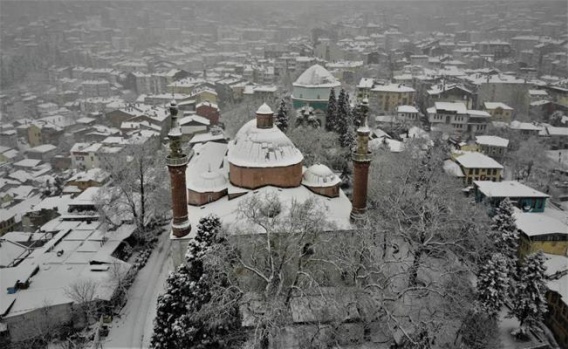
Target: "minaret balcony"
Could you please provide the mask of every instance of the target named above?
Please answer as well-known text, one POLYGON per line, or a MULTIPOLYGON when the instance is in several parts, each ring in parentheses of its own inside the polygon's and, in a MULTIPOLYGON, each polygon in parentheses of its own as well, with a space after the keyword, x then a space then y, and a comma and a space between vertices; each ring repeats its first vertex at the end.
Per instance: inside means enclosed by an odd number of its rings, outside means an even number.
POLYGON ((180 155, 173 156, 169 155, 166 158, 166 165, 170 167, 175 167, 187 165, 189 157, 184 154, 180 155))
POLYGON ((352 155, 352 159, 353 161, 362 162, 371 162, 372 152, 368 151, 365 153, 353 152, 352 155))

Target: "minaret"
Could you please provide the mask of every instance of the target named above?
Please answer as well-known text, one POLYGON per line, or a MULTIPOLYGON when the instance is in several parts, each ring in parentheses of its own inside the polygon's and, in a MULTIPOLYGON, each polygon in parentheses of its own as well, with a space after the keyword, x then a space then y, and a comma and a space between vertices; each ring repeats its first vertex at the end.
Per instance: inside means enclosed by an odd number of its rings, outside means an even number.
POLYGON ((357 130, 357 149, 352 153, 352 157, 354 168, 352 202, 351 221, 356 221, 362 219, 366 211, 369 166, 371 161, 371 153, 368 147, 370 132, 367 121, 368 113, 368 99, 364 98, 362 102, 363 121, 361 125, 357 130))
POLYGON ((170 152, 166 159, 166 163, 168 167, 170 175, 173 217, 172 224, 172 232, 175 237, 180 238, 189 234, 191 227, 188 217, 186 178, 186 171, 188 160, 188 156, 182 152, 181 145, 181 128, 177 120, 178 108, 176 103, 173 99, 170 104, 171 126, 168 136, 170 141, 170 152))

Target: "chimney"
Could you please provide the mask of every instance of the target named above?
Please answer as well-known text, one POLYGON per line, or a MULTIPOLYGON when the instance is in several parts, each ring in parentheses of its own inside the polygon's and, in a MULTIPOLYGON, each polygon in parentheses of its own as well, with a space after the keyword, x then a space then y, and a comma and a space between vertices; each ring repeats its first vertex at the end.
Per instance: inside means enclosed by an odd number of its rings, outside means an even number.
POLYGON ((352 154, 353 166, 354 164, 352 204, 351 220, 357 222, 363 219, 366 211, 368 180, 368 175, 371 159, 371 153, 368 147, 370 132, 367 119, 369 110, 368 105, 368 99, 364 98, 361 106, 361 110, 363 114, 363 123, 357 130, 357 148, 352 154))
POLYGON ((256 111, 256 122, 257 128, 262 129, 269 129, 273 127, 273 114, 274 114, 270 107, 265 103, 256 111))
POLYGON ((182 152, 181 145, 181 128, 177 120, 178 108, 174 99, 170 104, 171 126, 168 136, 170 140, 170 152, 166 159, 166 163, 170 174, 173 218, 172 223, 172 232, 175 237, 180 238, 188 235, 191 230, 191 226, 188 217, 187 197, 186 176, 186 171, 188 160, 188 156, 182 152))

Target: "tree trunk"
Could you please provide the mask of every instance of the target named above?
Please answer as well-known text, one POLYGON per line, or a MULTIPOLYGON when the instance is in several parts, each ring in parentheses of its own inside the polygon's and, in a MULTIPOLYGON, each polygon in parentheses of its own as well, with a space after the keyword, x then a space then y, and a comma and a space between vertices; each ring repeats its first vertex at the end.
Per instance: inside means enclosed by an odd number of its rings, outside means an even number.
POLYGON ((413 287, 416 286, 417 280, 417 276, 418 270, 420 266, 420 261, 422 253, 422 248, 418 248, 414 253, 414 259, 412 265, 409 270, 409 287, 413 287))

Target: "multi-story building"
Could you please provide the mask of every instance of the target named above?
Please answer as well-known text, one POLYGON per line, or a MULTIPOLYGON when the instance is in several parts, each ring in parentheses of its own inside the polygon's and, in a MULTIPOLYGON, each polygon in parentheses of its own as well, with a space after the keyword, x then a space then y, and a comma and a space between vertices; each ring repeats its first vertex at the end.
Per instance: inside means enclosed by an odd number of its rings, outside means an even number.
POLYGON ((434 107, 429 108, 427 109, 429 122, 434 126, 441 125, 450 125, 455 133, 463 134, 464 133, 483 133, 487 128, 487 126, 491 120, 491 115, 485 111, 475 110, 468 110, 465 104, 461 103, 441 102, 435 102, 434 107))
MULTIPOLYGON (((341 86, 340 82, 327 70, 320 65, 316 64, 304 71, 293 84, 292 101, 294 109, 299 109, 305 106, 311 107, 315 110, 326 111, 331 89, 337 89, 341 86)), ((336 97, 340 91, 336 90, 336 97)))
POLYGON ((460 155, 455 158, 455 162, 459 165, 464 175, 464 184, 467 186, 471 186, 474 181, 484 181, 501 182, 503 166, 493 159, 483 154, 476 152, 467 152, 467 153, 460 155))
POLYGON ((492 121, 496 121, 508 123, 512 122, 513 109, 504 103, 498 102, 485 102, 484 105, 485 110, 491 115, 492 121))
POLYGON ((102 98, 110 97, 111 93, 110 87, 110 83, 105 80, 88 80, 81 83, 83 91, 83 97, 87 98, 104 97, 102 98))
POLYGON ((476 143, 480 152, 489 156, 493 158, 499 159, 503 158, 506 154, 509 141, 508 139, 503 138, 495 136, 476 136, 476 143))
POLYGON ((487 204, 493 209, 499 207, 501 201, 507 198, 511 201, 512 205, 520 209, 533 212, 543 212, 549 195, 545 194, 516 181, 504 181, 500 182, 480 181, 475 181, 474 186, 475 196, 476 202, 481 202, 487 204))
POLYGON ((420 114, 417 108, 413 106, 409 105, 402 105, 397 107, 397 118, 401 121, 402 121, 406 123, 415 123, 420 121, 420 114))
POLYGON ((401 84, 389 84, 387 85, 374 85, 369 91, 369 103, 371 111, 382 114, 389 113, 396 113, 397 107, 403 105, 414 105, 416 91, 411 87, 405 86, 401 84))
POLYGON ((547 285, 548 290, 546 294, 546 298, 548 303, 548 311, 545 317, 545 322, 554 334, 558 344, 564 347, 568 347, 568 288, 565 287, 568 285, 568 257, 549 254, 545 254, 546 260, 545 264, 546 268, 547 285))

